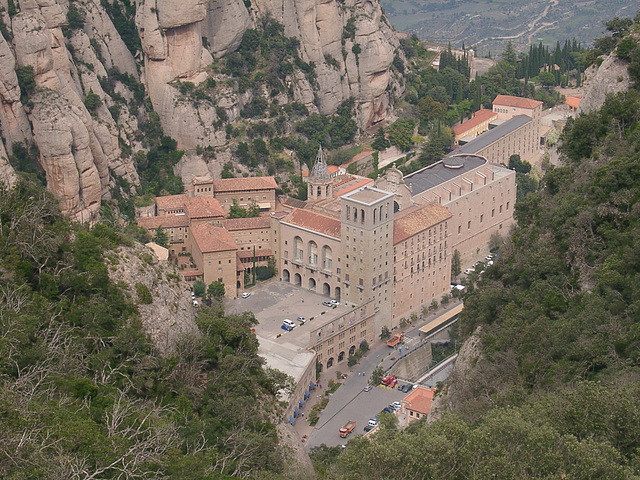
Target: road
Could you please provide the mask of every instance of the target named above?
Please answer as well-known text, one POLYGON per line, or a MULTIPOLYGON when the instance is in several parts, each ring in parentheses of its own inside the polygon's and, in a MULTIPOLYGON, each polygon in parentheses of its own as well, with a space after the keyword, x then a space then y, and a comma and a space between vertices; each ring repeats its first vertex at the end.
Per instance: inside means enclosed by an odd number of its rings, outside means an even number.
MULTIPOLYGON (((399 351, 389 348, 385 343, 381 342, 371 349, 343 382, 340 388, 332 395, 328 405, 322 413, 319 421, 305 444, 307 450, 325 443, 326 446, 345 445, 351 436, 357 434, 364 434, 363 430, 369 419, 377 414, 385 407, 394 401, 401 401, 406 394, 396 389, 391 390, 383 387, 377 386, 367 393, 362 390, 368 383, 372 372, 378 364, 385 369, 389 368, 398 355, 399 351), (345 439, 338 436, 338 429, 349 420, 356 420, 356 427, 350 437, 345 439)), ((405 331, 405 348, 413 348, 413 343, 419 341, 418 331, 419 327, 434 319, 434 315, 430 315, 422 322, 405 331)), ((434 386, 437 382, 445 380, 448 376, 453 364, 422 382, 426 386, 434 386)), ((439 315, 446 311, 442 310, 439 315)))

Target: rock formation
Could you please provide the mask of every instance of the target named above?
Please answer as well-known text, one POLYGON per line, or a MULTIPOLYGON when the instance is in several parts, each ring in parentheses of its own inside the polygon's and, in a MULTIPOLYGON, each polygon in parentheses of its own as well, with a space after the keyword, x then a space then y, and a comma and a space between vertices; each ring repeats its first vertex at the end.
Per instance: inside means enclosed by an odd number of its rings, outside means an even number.
POLYGON ((578 109, 578 114, 585 113, 601 108, 604 104, 607 95, 626 91, 631 87, 631 82, 628 71, 628 63, 621 60, 613 52, 607 56, 599 67, 593 66, 588 69, 585 73, 585 92, 578 109))
MULTIPOLYGON (((315 66, 317 85, 313 85, 299 72, 292 74, 288 82, 293 85, 293 97, 284 96, 284 103, 298 101, 323 114, 335 113, 339 105, 350 98, 355 98, 360 127, 366 127, 385 118, 393 99, 391 91, 402 92, 402 86, 392 73, 391 66, 399 41, 387 23, 377 2, 348 0, 343 3, 332 0, 253 0, 249 10, 242 0, 227 0, 206 3, 200 0, 191 0, 186 8, 179 0, 144 0, 138 11, 136 20, 140 33, 145 60, 145 79, 154 108, 159 113, 165 132, 178 140, 180 148, 193 149, 197 146, 220 146, 226 144, 226 135, 212 125, 218 118, 212 103, 195 104, 191 101, 184 101, 173 82, 177 80, 199 84, 208 78, 207 69, 214 57, 224 56, 238 47, 245 31, 256 26, 262 18, 270 17, 283 25, 285 35, 299 40, 302 60, 315 66), (354 29, 347 33, 345 29, 350 21, 354 29)), ((224 95, 219 99, 229 113, 237 112, 252 97, 250 93, 244 96, 224 95)))

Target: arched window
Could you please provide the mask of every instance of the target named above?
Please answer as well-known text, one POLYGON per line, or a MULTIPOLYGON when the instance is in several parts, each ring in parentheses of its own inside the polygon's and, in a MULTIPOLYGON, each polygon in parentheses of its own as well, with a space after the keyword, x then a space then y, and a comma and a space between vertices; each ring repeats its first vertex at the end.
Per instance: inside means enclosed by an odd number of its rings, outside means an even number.
POLYGON ((361 209, 361 224, 364 224, 365 218, 365 213, 364 209, 361 209))
POLYGON ((294 260, 303 261, 304 261, 304 257, 303 244, 302 240, 300 237, 296 236, 294 239, 294 260))
POLYGON ((311 265, 317 265, 318 263, 318 247, 315 241, 310 241, 308 244, 308 263, 311 265))
POLYGON ((325 245, 322 250, 322 269, 324 270, 331 271, 332 269, 332 250, 329 246, 325 245))

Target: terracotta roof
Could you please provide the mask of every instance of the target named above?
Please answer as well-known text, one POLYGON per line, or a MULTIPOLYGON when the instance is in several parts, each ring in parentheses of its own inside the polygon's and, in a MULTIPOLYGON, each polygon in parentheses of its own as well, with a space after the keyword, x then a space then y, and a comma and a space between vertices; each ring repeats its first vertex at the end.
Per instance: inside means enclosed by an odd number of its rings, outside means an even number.
POLYGON ((221 227, 217 227, 207 223, 203 223, 191 227, 191 231, 192 237, 196 243, 200 251, 204 253, 209 252, 236 250, 237 247, 233 239, 228 231, 221 227))
POLYGON ((227 219, 222 222, 223 226, 229 231, 240 230, 246 230, 264 228, 269 228, 271 223, 270 217, 254 217, 250 218, 245 218, 227 219))
POLYGON ((243 178, 215 179, 214 178, 213 183, 214 192, 228 192, 252 190, 277 189, 277 185, 273 177, 245 177, 243 178))
POLYGON ((203 271, 196 268, 184 268, 186 269, 180 270, 180 273, 184 276, 182 277, 191 276, 201 276, 203 275, 203 271))
POLYGON ((374 181, 369 178, 356 176, 347 174, 335 177, 333 188, 333 192, 334 196, 341 196, 350 192, 356 189, 364 186, 374 181))
POLYGON ((409 409, 420 413, 426 415, 430 412, 434 394, 434 390, 419 386, 419 387, 407 395, 403 400, 405 407, 409 409))
POLYGON ((171 215, 166 215, 151 217, 141 217, 136 219, 138 225, 153 231, 159 227, 167 228, 186 227, 189 225, 189 217, 185 214, 169 214, 171 215))
MULTIPOLYGON (((241 259, 248 258, 252 258, 253 256, 253 249, 249 249, 251 250, 239 250, 238 253, 238 257, 241 259)), ((270 256, 273 254, 272 253, 271 249, 256 249, 255 251, 256 257, 263 256, 270 256)))
POLYGON ((292 197, 287 197, 283 203, 283 205, 290 207, 297 208, 305 208, 306 206, 306 202, 292 197))
POLYGON ((565 102, 569 106, 577 109, 581 100, 581 97, 571 96, 567 96, 565 102))
POLYGON ((475 112, 474 117, 466 121, 461 124, 454 127, 453 130, 456 135, 459 135, 473 128, 482 123, 491 119, 493 117, 498 115, 491 110, 486 109, 482 109, 475 112))
POLYGON ((282 223, 287 223, 302 227, 316 232, 328 235, 335 238, 340 238, 341 224, 340 219, 327 216, 309 210, 297 209, 293 209, 291 213, 282 219, 282 223))
POLYGON ((328 165, 327 170, 329 174, 335 173, 339 171, 340 170, 338 166, 336 165, 328 165))
POLYGON ((394 225, 393 244, 397 244, 418 233, 452 217, 451 212, 443 206, 437 203, 429 203, 418 207, 412 207, 403 211, 401 214, 394 219, 394 225))
POLYGON ((507 95, 499 95, 493 100, 493 105, 509 106, 511 107, 527 109, 533 109, 543 104, 543 102, 531 99, 526 98, 507 95))
POLYGON ((155 201, 158 209, 168 210, 171 209, 184 208, 187 197, 183 194, 178 195, 156 197, 155 201))
POLYGON ((186 205, 186 210, 190 219, 217 217, 224 217, 225 213, 218 200, 212 197, 204 196, 197 196, 195 197, 187 198, 186 205))
POLYGON ((195 185, 204 184, 208 184, 212 183, 213 179, 210 175, 206 175, 202 176, 196 176, 192 177, 192 184, 195 185))

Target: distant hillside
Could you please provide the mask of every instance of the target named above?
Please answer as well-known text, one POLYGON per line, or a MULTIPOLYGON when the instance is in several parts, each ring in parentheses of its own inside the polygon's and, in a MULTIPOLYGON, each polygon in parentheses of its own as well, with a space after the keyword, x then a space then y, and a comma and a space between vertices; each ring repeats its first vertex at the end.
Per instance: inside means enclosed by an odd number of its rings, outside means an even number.
POLYGON ((396 29, 415 33, 422 39, 445 43, 450 42, 455 46, 474 46, 480 55, 502 51, 510 39, 518 49, 539 41, 551 45, 575 38, 584 44, 588 44, 603 33, 602 22, 615 17, 633 17, 640 7, 640 0, 594 0, 579 2, 560 0, 510 2, 498 0, 382 0, 382 4, 391 23, 396 29))

